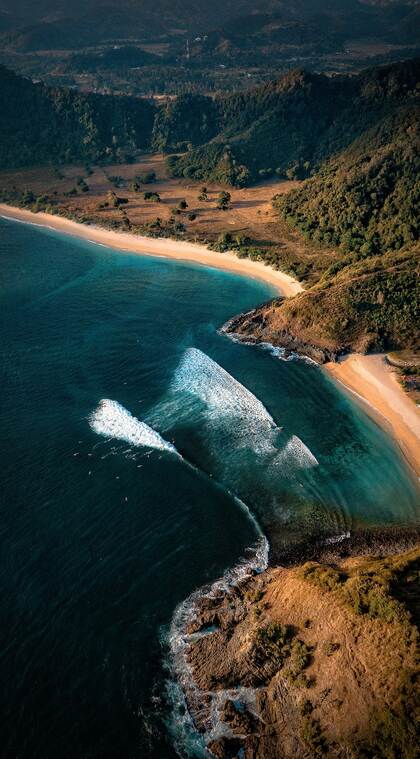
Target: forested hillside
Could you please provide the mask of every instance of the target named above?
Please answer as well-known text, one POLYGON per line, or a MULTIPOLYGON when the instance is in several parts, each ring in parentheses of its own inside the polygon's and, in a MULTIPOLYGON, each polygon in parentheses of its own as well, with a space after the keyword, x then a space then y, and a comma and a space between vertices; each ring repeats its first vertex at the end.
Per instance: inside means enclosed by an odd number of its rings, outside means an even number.
POLYGON ((419 132, 420 106, 411 106, 387 117, 365 133, 346 150, 323 166, 320 171, 300 188, 278 199, 275 204, 291 225, 297 227, 307 238, 324 244, 338 246, 348 252, 354 252, 363 257, 379 253, 385 250, 397 250, 416 241, 419 234, 420 174, 419 132))
POLYGON ((0 167, 12 168, 28 165, 37 165, 50 162, 67 163, 74 161, 127 160, 135 150, 149 147, 155 113, 155 109, 145 101, 126 97, 110 97, 91 94, 85 95, 63 88, 50 88, 15 75, 4 67, 0 67, 0 167))
POLYGON ((365 71, 355 77, 329 77, 296 70, 284 75, 278 82, 271 82, 246 93, 215 99, 187 96, 167 105, 157 118, 154 129, 153 142, 156 148, 171 151, 190 149, 182 155, 171 157, 168 163, 171 173, 175 176, 209 180, 241 186, 273 174, 295 178, 303 178, 316 170, 325 159, 346 148, 355 139, 385 116, 395 113, 418 98, 419 60, 365 71))
POLYGON ((0 165, 9 167, 43 163, 47 161, 68 162, 76 160, 127 160, 138 150, 152 150, 172 153, 167 163, 172 176, 214 181, 220 184, 243 186, 271 175, 300 179, 312 175, 326 159, 348 147, 355 139, 387 117, 395 116, 418 98, 419 61, 409 61, 366 71, 357 76, 326 76, 295 70, 283 75, 280 79, 239 94, 214 98, 190 94, 182 96, 161 107, 157 107, 140 98, 86 94, 63 88, 50 88, 16 75, 0 66, 0 106, 2 110, 0 165))
POLYGON ((332 246, 336 249, 335 261, 322 268, 322 252, 317 263, 320 274, 314 286, 292 300, 263 307, 252 315, 241 318, 232 328, 236 331, 307 353, 322 361, 348 350, 366 351, 375 349, 406 348, 420 349, 419 224, 418 210, 420 202, 419 107, 413 105, 385 118, 355 141, 348 149, 326 163, 317 175, 289 194, 275 199, 274 204, 283 218, 309 240, 328 248, 332 246))

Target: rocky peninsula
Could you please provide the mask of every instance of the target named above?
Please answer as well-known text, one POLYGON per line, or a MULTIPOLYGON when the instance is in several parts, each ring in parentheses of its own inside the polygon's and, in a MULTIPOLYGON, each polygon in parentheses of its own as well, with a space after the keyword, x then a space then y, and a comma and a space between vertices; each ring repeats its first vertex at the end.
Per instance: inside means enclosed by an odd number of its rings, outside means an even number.
MULTIPOLYGON (((416 546, 397 554, 350 556, 357 544, 327 547, 318 561, 272 567, 259 574, 251 572, 221 592, 220 582, 193 602, 184 632, 185 664, 191 679, 183 678, 186 702, 196 728, 205 736, 209 755, 221 759, 261 759, 329 757, 336 759, 352 757, 404 757, 410 759, 416 756, 415 714, 418 707, 418 646, 420 549, 416 546)), ((379 534, 376 538, 376 552, 394 550, 396 543, 387 545, 379 534)), ((405 536, 406 545, 414 539, 405 536)))

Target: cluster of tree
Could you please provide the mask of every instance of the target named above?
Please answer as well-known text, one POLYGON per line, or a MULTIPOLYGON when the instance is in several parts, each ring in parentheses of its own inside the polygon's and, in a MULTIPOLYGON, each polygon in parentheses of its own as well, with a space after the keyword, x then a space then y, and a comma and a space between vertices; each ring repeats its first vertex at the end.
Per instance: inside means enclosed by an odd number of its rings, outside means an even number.
POLYGON ((306 238, 325 245, 337 246, 360 257, 366 257, 390 250, 397 250, 415 243, 419 237, 420 166, 419 139, 420 107, 412 106, 386 118, 358 139, 346 150, 323 166, 320 172, 297 189, 274 200, 274 205, 292 226, 297 227, 306 238))
POLYGON ((344 149, 386 115, 397 111, 411 102, 415 96, 419 75, 419 60, 414 60, 365 71, 357 76, 330 77, 297 70, 287 73, 281 79, 235 95, 214 98, 189 95, 166 105, 156 119, 153 134, 153 145, 167 151, 187 151, 180 155, 171 155, 168 160, 168 168, 173 176, 201 179, 241 186, 273 174, 290 178, 304 178, 315 172, 327 158, 344 149))
MULTIPOLYGON (((162 107, 157 107, 144 100, 130 97, 83 94, 63 88, 50 88, 15 75, 0 66, 0 167, 14 167, 47 162, 63 163, 75 161, 130 161, 138 150, 149 149, 181 154, 168 156, 168 166, 172 176, 215 181, 224 185, 242 186, 272 175, 288 178, 304 178, 314 173, 327 158, 343 150, 386 115, 393 113, 413 100, 418 80, 419 61, 408 61, 367 71, 353 77, 330 77, 297 70, 287 73, 280 79, 238 94, 213 98, 189 94, 178 98, 162 107)), ((140 184, 151 180, 139 178, 140 184)))
POLYGON ((116 97, 77 93, 63 88, 51 88, 17 76, 0 65, 0 110, 2 115, 0 123, 0 167, 16 168, 21 166, 53 162, 57 163, 111 161, 126 161, 131 159, 137 151, 149 147, 156 109, 146 101, 127 97, 116 97))
MULTIPOLYGON (((273 203, 283 218, 309 240, 318 244, 312 255, 317 256, 317 276, 311 275, 311 287, 295 298, 265 309, 255 319, 260 338, 280 343, 286 334, 305 346, 312 345, 335 352, 352 350, 361 351, 407 348, 420 349, 420 293, 418 270, 420 255, 418 210, 420 197, 419 106, 412 105, 388 116, 358 139, 344 152, 326 163, 317 175, 289 194, 277 197, 273 203)), ((302 268, 303 279, 307 278, 309 268, 302 268)))

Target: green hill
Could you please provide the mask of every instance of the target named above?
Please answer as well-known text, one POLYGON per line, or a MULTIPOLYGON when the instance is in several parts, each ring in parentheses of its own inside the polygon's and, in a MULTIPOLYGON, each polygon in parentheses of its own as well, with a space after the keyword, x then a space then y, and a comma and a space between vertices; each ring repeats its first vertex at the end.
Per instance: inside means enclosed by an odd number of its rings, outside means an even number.
POLYGON ((126 160, 137 150, 149 147, 155 113, 155 109, 145 101, 127 97, 114 97, 91 94, 86 95, 62 88, 51 88, 17 76, 5 68, 0 66, 0 167, 15 168, 28 165, 38 165, 51 162, 70 163, 75 161, 126 160))
POLYGON ((414 105, 385 118, 355 141, 348 149, 322 166, 319 173, 296 190, 274 200, 275 207, 290 226, 300 231, 306 239, 321 245, 317 266, 318 280, 307 290, 293 299, 264 306, 252 314, 241 318, 231 327, 234 331, 303 352, 323 361, 344 352, 354 350, 364 352, 377 349, 406 348, 420 349, 419 224, 418 212, 420 196, 419 122, 420 108, 414 105), (336 250, 332 265, 330 247, 336 250), (326 262, 323 267, 323 245, 326 262))
POLYGON ((300 188, 276 200, 275 205, 291 225, 297 227, 307 238, 323 244, 339 246, 346 252, 353 252, 362 258, 385 251, 397 250, 418 240, 419 230, 420 176, 419 127, 420 107, 413 105, 385 118, 365 133, 346 150, 324 165, 318 173, 300 188))
POLYGON ((358 76, 332 77, 296 70, 284 75, 278 82, 272 82, 241 94, 213 99, 202 97, 187 96, 167 105, 156 120, 153 136, 154 146, 169 152, 189 148, 188 152, 169 158, 168 165, 173 176, 207 180, 241 186, 274 173, 291 178, 303 178, 316 171, 324 160, 346 148, 357 138, 383 118, 412 103, 418 95, 419 61, 415 60, 365 71, 358 76))

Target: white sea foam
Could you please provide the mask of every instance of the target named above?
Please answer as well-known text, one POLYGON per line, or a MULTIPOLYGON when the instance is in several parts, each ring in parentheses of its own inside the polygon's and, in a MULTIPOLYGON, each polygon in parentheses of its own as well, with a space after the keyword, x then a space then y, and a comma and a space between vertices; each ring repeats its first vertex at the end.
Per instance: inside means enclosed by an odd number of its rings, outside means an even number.
POLYGON ((269 429, 273 429, 276 425, 270 414, 264 406, 255 396, 218 364, 199 349, 190 348, 185 353, 176 371, 170 389, 189 392, 199 397, 207 406, 210 412, 217 415, 239 416, 244 420, 248 420, 265 425, 269 429))
POLYGON ((319 463, 308 447, 305 445, 299 437, 293 435, 277 456, 274 462, 276 464, 281 464, 289 460, 291 460, 301 468, 310 468, 318 465, 319 463))
POLYGON ((346 540, 350 539, 351 535, 350 531, 341 534, 337 536, 326 538, 324 542, 328 545, 340 543, 346 540))
POLYGON ((268 342, 262 342, 260 343, 252 343, 261 349, 262 349, 270 353, 274 357, 286 362, 295 361, 300 361, 318 367, 318 364, 312 359, 308 356, 303 355, 298 353, 294 351, 287 350, 284 348, 277 346, 275 346, 268 342))
POLYGON ((175 447, 170 443, 165 440, 153 429, 133 416, 130 412, 117 402, 109 399, 104 399, 99 404, 97 408, 90 416, 89 421, 91 427, 96 433, 106 437, 125 441, 137 447, 144 447, 163 451, 167 451, 179 455, 175 447))
POLYGON ((172 393, 185 392, 198 399, 205 407, 206 422, 214 429, 223 430, 224 439, 232 441, 230 456, 242 448, 252 449, 258 456, 262 456, 266 465, 272 461, 285 467, 306 468, 316 466, 318 462, 306 445, 297 436, 293 436, 286 442, 282 441, 281 431, 270 414, 261 401, 217 363, 199 349, 190 347, 185 353, 176 371, 170 387, 172 393))

